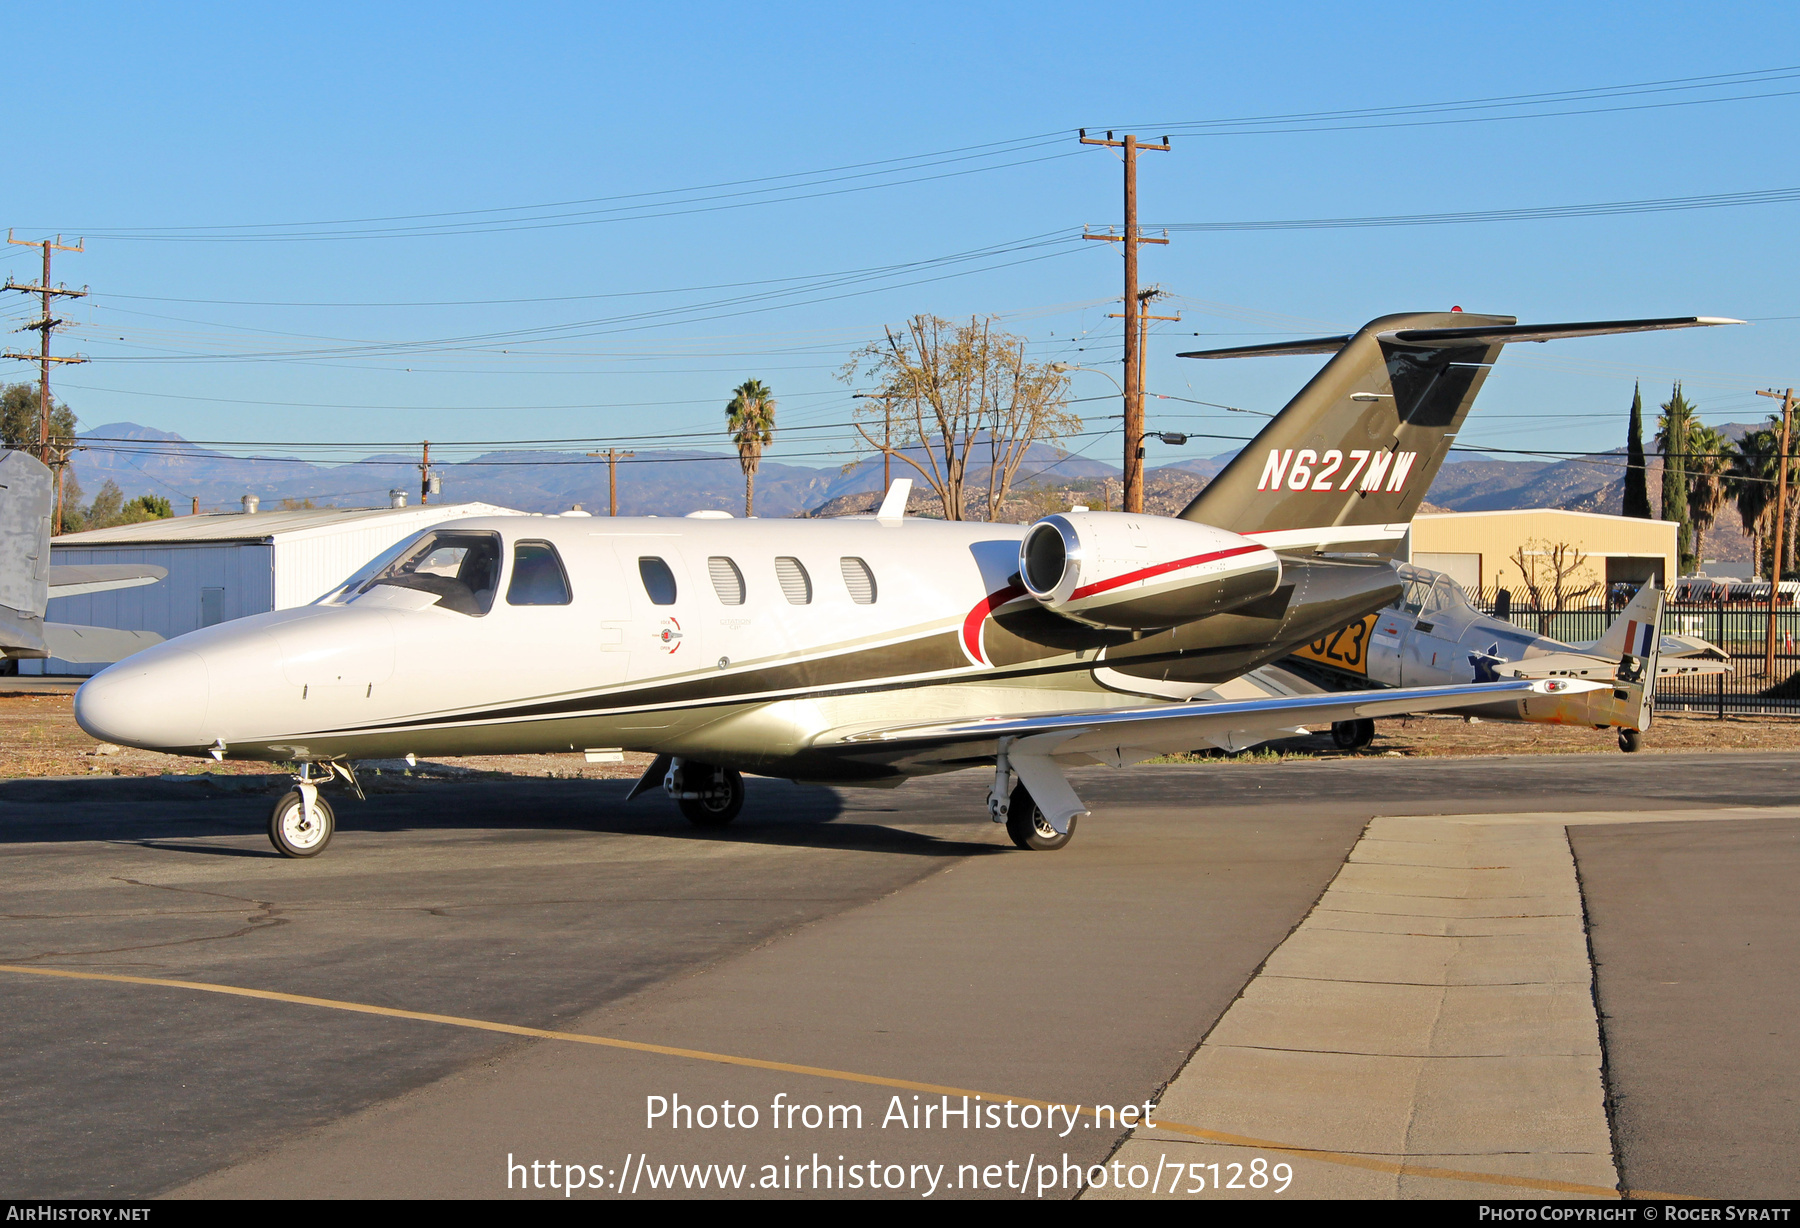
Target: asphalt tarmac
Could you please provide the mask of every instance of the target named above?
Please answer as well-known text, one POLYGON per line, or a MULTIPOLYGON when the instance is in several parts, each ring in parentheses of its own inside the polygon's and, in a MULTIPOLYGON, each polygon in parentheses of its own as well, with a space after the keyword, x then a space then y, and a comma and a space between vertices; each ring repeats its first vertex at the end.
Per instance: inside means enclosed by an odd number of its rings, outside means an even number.
MULTIPOLYGON (((788 1158, 911 1167, 1105 1161, 1124 1135, 1118 1128, 918 1129, 877 1124, 893 1107, 937 1102, 914 1083, 1089 1106, 1153 1101, 1269 956, 1306 917, 1374 816, 1533 811, 1643 811, 1788 804, 1800 778, 1787 755, 1720 755, 1212 764, 1074 773, 1094 813, 1061 853, 1018 853, 981 813, 986 778, 971 772, 882 791, 828 790, 753 780, 745 816, 723 837, 694 832, 657 796, 623 806, 620 782, 533 780, 440 785, 338 806, 339 833, 324 857, 302 863, 275 858, 263 832, 270 798, 202 783, 113 779, 0 784, 0 964, 217 984, 756 1059, 780 1068, 522 1037, 461 1025, 146 985, 1 973, 0 1123, 8 1196, 285 1195, 493 1196, 525 1192, 507 1161, 578 1163, 608 1190, 648 1154, 655 1164, 774 1164, 788 1181, 788 1158), (762 1106, 755 1129, 646 1127, 653 1097, 762 1106), (864 1127, 771 1128, 775 1099, 860 1109, 864 1127)), ((1617 1160, 1626 1188, 1791 1198, 1799 1065, 1786 1032, 1799 982, 1792 895, 1800 823, 1783 820, 1586 827, 1571 836, 1592 925, 1617 1160)))

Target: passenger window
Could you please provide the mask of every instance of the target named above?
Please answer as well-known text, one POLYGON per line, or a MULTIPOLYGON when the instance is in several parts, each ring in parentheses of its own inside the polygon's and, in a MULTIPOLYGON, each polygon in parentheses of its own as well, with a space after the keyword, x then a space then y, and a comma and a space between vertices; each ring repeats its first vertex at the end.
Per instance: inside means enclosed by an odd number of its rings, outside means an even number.
POLYGON ((774 561, 779 584, 787 601, 791 604, 798 605, 810 604, 812 600, 812 588, 809 575, 801 562, 794 557, 779 557, 774 561))
POLYGON ((485 616, 493 603, 501 562, 501 544, 497 533, 437 531, 425 535, 410 549, 360 587, 363 593, 379 585, 414 589, 438 596, 437 607, 470 616, 485 616))
POLYGON ((571 603, 571 593, 566 575, 555 548, 547 542, 520 542, 515 547, 513 570, 507 593, 507 602, 512 605, 539 606, 566 605, 571 603))
POLYGON ((844 557, 840 559, 843 578, 852 600, 858 604, 874 604, 877 598, 877 588, 875 579, 869 567, 863 559, 856 557, 844 557))
POLYGON ((662 558, 646 556, 638 560, 640 575, 646 592, 653 604, 661 606, 674 605, 677 597, 676 581, 670 568, 662 558))
POLYGON ((745 587, 743 577, 736 565, 729 557, 715 556, 708 559, 709 576, 719 600, 724 605, 743 605, 745 598, 745 587))

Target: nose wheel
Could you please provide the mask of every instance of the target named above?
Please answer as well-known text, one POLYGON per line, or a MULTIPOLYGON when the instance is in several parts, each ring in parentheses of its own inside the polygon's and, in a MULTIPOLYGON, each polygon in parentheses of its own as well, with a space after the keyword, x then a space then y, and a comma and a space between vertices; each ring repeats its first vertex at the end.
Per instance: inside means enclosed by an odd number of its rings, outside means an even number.
POLYGON ((306 783, 283 795, 276 803, 269 821, 269 836, 275 848, 282 856, 292 858, 310 858, 324 851, 335 831, 335 815, 329 803, 317 794, 316 786, 306 783))

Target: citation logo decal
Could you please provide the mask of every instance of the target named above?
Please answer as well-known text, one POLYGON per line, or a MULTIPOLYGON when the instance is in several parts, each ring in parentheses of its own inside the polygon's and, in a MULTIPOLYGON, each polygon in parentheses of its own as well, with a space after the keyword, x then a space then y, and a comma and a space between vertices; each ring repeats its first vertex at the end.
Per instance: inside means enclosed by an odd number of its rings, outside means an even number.
POLYGON ((667 617, 662 620, 661 628, 657 634, 657 638, 665 653, 674 654, 679 648, 684 635, 677 619, 671 617, 667 617))

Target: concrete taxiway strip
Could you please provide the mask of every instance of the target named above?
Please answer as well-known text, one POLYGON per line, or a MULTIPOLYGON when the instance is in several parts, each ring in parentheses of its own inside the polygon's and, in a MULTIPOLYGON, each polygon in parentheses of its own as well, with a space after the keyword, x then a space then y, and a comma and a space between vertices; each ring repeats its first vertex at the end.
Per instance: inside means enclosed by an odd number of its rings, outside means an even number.
POLYGON ((1494 1178, 1567 1195, 1616 1196, 1617 1187, 1582 900, 1565 826, 1577 824, 1775 817, 1782 811, 1734 810, 1661 815, 1598 813, 1377 819, 1306 921, 1274 953, 1165 1092, 1159 1111, 1164 1117, 1336 1154, 1329 1157, 1202 1144, 1140 1127, 1112 1159, 1144 1167, 1145 1189, 1094 1188, 1087 1197, 1136 1197, 1237 1180, 1242 1196, 1274 1196, 1273 1165, 1292 1165, 1290 1192, 1312 1197, 1494 1197, 1494 1178))

